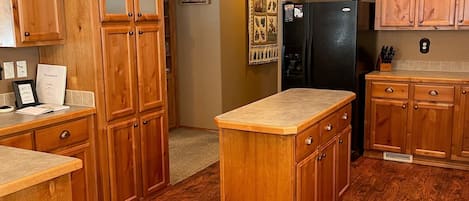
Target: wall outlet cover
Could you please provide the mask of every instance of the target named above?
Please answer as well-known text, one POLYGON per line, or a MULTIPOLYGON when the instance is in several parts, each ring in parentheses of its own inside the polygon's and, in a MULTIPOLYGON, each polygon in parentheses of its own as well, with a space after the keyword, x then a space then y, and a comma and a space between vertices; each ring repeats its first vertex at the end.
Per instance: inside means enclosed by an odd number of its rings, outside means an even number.
POLYGON ((15 77, 14 62, 3 62, 4 72, 4 79, 14 79, 15 77))
POLYGON ((24 61, 16 61, 17 73, 17 77, 19 78, 23 78, 27 77, 27 62, 23 60, 24 61))

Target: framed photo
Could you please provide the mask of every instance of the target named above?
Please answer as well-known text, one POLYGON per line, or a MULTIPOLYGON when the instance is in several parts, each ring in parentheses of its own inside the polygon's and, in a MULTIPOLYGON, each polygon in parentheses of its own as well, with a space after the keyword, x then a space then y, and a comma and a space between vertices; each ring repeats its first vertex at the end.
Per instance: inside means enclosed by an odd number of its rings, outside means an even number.
POLYGON ((39 104, 38 98, 36 93, 34 81, 32 80, 23 80, 21 81, 14 81, 13 84, 13 89, 15 94, 16 100, 16 105, 18 109, 30 106, 35 106, 39 104))
POLYGON ((204 4, 210 4, 210 0, 179 0, 181 5, 189 5, 204 4))

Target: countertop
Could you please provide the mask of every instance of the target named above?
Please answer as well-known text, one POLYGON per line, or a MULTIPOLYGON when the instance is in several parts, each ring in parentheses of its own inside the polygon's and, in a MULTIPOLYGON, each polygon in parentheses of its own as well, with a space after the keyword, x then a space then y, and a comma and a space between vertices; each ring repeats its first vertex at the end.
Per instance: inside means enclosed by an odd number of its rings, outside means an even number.
POLYGON ((239 108, 215 117, 215 121, 219 128, 226 128, 247 131, 268 133, 272 134, 289 135, 297 134, 325 117, 329 114, 353 101, 356 96, 353 92, 337 90, 311 89, 297 88, 299 89, 290 89, 258 101, 239 108))
POLYGON ((410 71, 398 70, 396 71, 386 72, 374 71, 366 75, 366 80, 378 80, 401 81, 424 82, 445 83, 456 83, 465 84, 469 83, 469 72, 455 72, 433 71, 410 71))
POLYGON ((66 121, 72 119, 87 116, 95 113, 97 109, 89 107, 69 106, 71 108, 63 110, 45 114, 35 116, 33 115, 29 115, 19 114, 15 112, 5 113, 0 113, 0 137, 9 134, 23 131, 28 130, 34 128, 40 127, 47 124, 49 125, 55 123, 66 121))
POLYGON ((39 152, 28 150, 9 147, 4 146, 0 146, 0 197, 19 191, 32 186, 52 179, 82 168, 82 161, 75 158, 39 152))

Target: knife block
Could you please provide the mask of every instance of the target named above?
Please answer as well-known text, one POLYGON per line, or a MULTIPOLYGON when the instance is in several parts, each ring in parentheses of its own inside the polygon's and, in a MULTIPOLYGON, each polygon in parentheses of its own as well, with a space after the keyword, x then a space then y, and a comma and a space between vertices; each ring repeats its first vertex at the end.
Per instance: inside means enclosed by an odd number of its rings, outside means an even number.
POLYGON ((379 68, 380 71, 383 72, 388 72, 392 71, 392 64, 390 63, 380 63, 379 68))

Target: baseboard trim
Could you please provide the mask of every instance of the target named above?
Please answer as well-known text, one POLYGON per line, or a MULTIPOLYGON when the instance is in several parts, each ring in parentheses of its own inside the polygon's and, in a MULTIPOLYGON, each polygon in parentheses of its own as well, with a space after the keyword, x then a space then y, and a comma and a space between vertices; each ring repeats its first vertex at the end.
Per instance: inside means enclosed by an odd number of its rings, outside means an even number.
POLYGON ((219 131, 218 129, 214 129, 202 128, 197 127, 185 126, 181 125, 178 127, 172 129, 182 128, 196 130, 208 131, 209 132, 218 133, 219 131))

